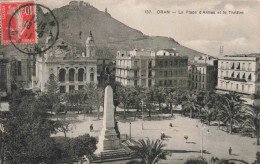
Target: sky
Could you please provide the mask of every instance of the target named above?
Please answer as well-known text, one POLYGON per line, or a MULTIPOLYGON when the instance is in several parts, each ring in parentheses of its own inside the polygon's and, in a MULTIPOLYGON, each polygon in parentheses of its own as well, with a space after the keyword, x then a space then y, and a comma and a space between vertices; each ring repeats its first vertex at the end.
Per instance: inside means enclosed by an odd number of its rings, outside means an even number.
MULTIPOLYGON (((250 53, 260 53, 260 0, 82 0, 89 3, 96 8, 102 11, 106 8, 112 17, 129 26, 142 32, 147 35, 172 37, 181 44, 198 51, 214 56, 218 56, 220 52, 220 46, 224 46, 224 55, 228 55, 250 53), (199 14, 198 11, 221 11, 222 14, 199 14), (177 13, 163 14, 157 14, 158 10, 167 10, 177 13), (244 13, 242 14, 229 14, 229 11, 239 11, 244 13), (187 11, 197 11, 197 14, 186 14, 187 11), (151 10, 150 14, 145 13, 146 10, 151 10), (228 14, 223 14, 224 10, 228 14), (178 14, 182 12, 184 14, 178 14)), ((52 9, 60 7, 69 4, 70 0, 37 0, 37 2, 52 9)))

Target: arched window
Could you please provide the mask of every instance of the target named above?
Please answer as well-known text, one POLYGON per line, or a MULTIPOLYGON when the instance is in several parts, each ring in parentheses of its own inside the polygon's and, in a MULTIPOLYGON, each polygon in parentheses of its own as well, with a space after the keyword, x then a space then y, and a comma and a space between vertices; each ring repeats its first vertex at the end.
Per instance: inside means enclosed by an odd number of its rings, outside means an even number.
POLYGON ((84 69, 82 68, 81 67, 78 71, 78 81, 83 81, 84 69))
POLYGON ((65 73, 66 73, 65 69, 60 69, 59 72, 59 80, 60 82, 64 82, 65 80, 65 73))
POLYGON ((73 82, 74 80, 75 70, 74 69, 70 69, 69 72, 69 81, 73 82))

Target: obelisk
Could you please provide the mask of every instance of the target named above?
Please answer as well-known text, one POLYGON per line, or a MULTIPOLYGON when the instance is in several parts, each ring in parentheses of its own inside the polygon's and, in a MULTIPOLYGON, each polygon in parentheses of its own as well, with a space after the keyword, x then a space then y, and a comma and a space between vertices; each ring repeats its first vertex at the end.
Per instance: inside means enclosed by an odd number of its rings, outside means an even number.
POLYGON ((120 148, 120 144, 119 139, 115 130, 114 114, 113 95, 113 91, 110 85, 109 85, 105 88, 104 103, 103 122, 103 126, 100 134, 99 139, 97 146, 97 150, 96 150, 95 154, 106 151, 107 150, 114 150, 120 148))

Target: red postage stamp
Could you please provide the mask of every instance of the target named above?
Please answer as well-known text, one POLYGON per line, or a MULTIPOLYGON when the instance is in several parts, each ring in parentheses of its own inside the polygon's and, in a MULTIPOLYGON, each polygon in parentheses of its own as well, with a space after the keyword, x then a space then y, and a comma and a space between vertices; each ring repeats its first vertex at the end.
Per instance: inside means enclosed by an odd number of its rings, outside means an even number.
POLYGON ((29 1, 25 2, 0 2, 1 12, 1 43, 2 45, 15 44, 25 44, 36 43, 37 40, 36 36, 36 32, 35 27, 36 29, 35 21, 36 17, 35 12, 35 6, 33 1, 29 1))

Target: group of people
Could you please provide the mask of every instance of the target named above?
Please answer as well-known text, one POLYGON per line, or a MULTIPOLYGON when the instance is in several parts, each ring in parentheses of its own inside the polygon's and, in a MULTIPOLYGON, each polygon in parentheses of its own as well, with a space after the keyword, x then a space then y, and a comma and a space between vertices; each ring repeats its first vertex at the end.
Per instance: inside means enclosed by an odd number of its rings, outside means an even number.
POLYGON ((163 130, 161 133, 161 140, 165 140, 164 139, 166 136, 163 130))

